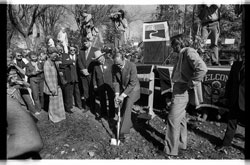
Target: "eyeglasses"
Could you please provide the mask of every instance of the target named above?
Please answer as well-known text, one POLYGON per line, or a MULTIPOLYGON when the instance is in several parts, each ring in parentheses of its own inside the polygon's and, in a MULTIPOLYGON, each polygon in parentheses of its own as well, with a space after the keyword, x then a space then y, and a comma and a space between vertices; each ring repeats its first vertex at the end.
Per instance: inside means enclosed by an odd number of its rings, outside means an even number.
POLYGON ((70 49, 70 51, 76 51, 76 49, 70 49))

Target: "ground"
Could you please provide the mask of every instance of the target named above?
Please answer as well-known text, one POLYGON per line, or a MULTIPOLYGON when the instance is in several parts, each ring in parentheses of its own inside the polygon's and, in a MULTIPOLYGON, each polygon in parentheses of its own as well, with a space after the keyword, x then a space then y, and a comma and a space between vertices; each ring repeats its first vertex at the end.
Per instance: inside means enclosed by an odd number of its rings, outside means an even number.
MULTIPOLYGON (((187 150, 181 150, 178 157, 165 157, 162 151, 164 142, 165 126, 163 113, 159 113, 152 119, 147 122, 140 120, 134 123, 134 128, 131 129, 130 135, 125 142, 118 146, 110 145, 111 133, 109 126, 106 120, 97 120, 95 116, 92 112, 82 113, 79 109, 74 107, 72 114, 66 113, 66 120, 64 120, 55 124, 48 120, 48 113, 44 111, 39 115, 37 124, 44 143, 44 146, 40 153, 42 159, 243 159, 245 157, 243 152, 245 140, 244 128, 239 126, 237 131, 238 135, 244 135, 241 137, 235 138, 232 146, 227 151, 223 152, 215 151, 214 148, 223 137, 226 127, 226 123, 207 120, 208 121, 201 122, 196 120, 197 116, 187 114, 188 122, 188 145, 187 150)), ((136 115, 133 115, 133 119, 135 122, 136 115)))

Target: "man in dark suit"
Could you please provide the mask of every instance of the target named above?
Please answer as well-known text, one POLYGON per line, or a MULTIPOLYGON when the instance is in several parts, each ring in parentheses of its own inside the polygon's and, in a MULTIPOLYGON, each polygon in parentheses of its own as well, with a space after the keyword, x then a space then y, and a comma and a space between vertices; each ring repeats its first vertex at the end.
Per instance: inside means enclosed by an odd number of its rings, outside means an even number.
POLYGON ((226 84, 225 94, 226 102, 230 110, 228 116, 228 118, 227 129, 223 139, 222 143, 214 148, 219 151, 226 149, 230 146, 235 134, 237 128, 237 124, 240 122, 241 124, 245 124, 246 119, 245 116, 245 68, 245 48, 243 45, 240 50, 240 59, 234 62, 230 71, 228 80, 226 84))
POLYGON ((95 91, 97 91, 100 100, 101 108, 101 117, 105 117, 108 116, 107 109, 107 98, 109 102, 109 118, 114 118, 115 116, 114 97, 114 93, 112 81, 112 69, 113 61, 109 59, 105 59, 104 54, 99 50, 94 53, 95 55, 94 60, 98 61, 98 65, 96 65, 94 66, 93 75, 93 84, 95 91))
POLYGON ((85 38, 82 40, 83 46, 84 47, 80 50, 78 58, 79 75, 80 76, 82 91, 83 89, 83 94, 85 101, 85 108, 88 109, 89 109, 90 105, 94 105, 93 98, 94 97, 90 94, 93 93, 91 91, 93 87, 91 89, 91 75, 93 71, 93 67, 95 63, 91 60, 94 56, 94 52, 98 50, 97 48, 93 47, 92 48, 92 43, 85 38))
POLYGON ((126 60, 125 61, 125 57, 122 54, 118 52, 113 56, 114 64, 112 69, 113 75, 113 84, 115 92, 115 104, 117 105, 121 102, 122 102, 121 113, 121 121, 120 136, 121 140, 125 140, 125 134, 129 134, 130 130, 132 126, 131 116, 131 112, 133 104, 140 98, 140 86, 139 81, 137 77, 137 70, 135 64, 126 60))
POLYGON ((64 101, 65 111, 71 113, 72 113, 73 103, 73 95, 74 97, 75 105, 81 110, 84 112, 82 107, 82 103, 80 93, 79 87, 78 78, 76 67, 77 60, 76 47, 75 45, 70 45, 69 48, 69 54, 65 53, 62 56, 62 63, 60 68, 63 70, 63 74, 64 78, 67 82, 64 86, 63 88, 64 94, 64 101))

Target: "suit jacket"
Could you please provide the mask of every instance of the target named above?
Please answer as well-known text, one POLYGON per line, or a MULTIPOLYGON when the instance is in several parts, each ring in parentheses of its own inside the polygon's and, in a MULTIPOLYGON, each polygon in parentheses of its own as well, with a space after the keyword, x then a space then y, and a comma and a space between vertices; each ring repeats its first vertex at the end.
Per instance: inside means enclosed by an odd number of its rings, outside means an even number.
POLYGON ((228 100, 228 106, 230 107, 234 107, 235 104, 239 104, 239 107, 241 110, 245 110, 245 66, 243 66, 243 62, 241 61, 235 61, 232 66, 230 71, 228 79, 226 84, 225 95, 225 96, 228 100))
POLYGON ((77 61, 78 67, 80 70, 84 69, 88 69, 88 71, 90 74, 93 70, 93 66, 89 64, 92 62, 92 58, 94 57, 94 52, 98 50, 97 48, 93 47, 91 47, 87 58, 86 60, 85 50, 80 50, 78 58, 78 63, 77 61))
POLYGON ((123 69, 121 71, 120 68, 114 64, 112 69, 113 75, 113 84, 115 92, 116 93, 124 93, 129 97, 131 97, 135 95, 135 100, 139 99, 140 95, 140 86, 139 81, 137 75, 137 69, 135 64, 126 60, 125 61, 125 65, 123 69))
MULTIPOLYGON (((26 76, 28 76, 28 81, 32 81, 36 82, 40 81, 44 79, 44 75, 43 71, 35 75, 32 74, 33 71, 35 71, 35 66, 32 65, 30 61, 29 63, 26 64, 26 76)), ((42 70, 43 70, 43 66, 45 64, 42 62, 38 62, 38 64, 37 64, 39 69, 42 70)))
POLYGON ((44 64, 44 74, 45 78, 44 87, 44 93, 48 94, 46 95, 50 95, 52 94, 51 91, 54 90, 55 90, 57 95, 58 91, 58 79, 57 75, 58 76, 56 68, 54 62, 52 62, 49 58, 44 64))
POLYGON ((103 66, 103 71, 101 68, 101 64, 97 65, 94 66, 93 75, 93 85, 99 87, 104 84, 108 84, 111 88, 113 86, 112 79, 112 69, 113 61, 109 59, 105 59, 105 62, 103 66))
POLYGON ((62 56, 62 64, 60 64, 60 69, 62 70, 64 78, 67 82, 78 82, 77 69, 76 71, 77 66, 76 68, 78 56, 76 54, 75 56, 75 60, 76 61, 72 60, 69 54, 65 53, 62 56), (74 63, 75 62, 75 65, 74 63))

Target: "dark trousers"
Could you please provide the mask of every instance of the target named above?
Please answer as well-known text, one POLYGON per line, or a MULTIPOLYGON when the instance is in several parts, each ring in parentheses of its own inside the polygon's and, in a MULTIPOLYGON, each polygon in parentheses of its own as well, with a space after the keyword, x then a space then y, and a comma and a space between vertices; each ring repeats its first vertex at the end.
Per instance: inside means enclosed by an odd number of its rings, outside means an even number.
POLYGON ((224 136, 223 140, 222 145, 226 146, 230 146, 236 132, 237 126, 240 121, 243 125, 245 122, 245 115, 246 115, 244 111, 240 110, 238 105, 235 106, 231 108, 233 109, 230 109, 230 111, 228 115, 228 118, 227 129, 224 136))
POLYGON ((36 110, 31 98, 29 94, 29 93, 28 89, 24 88, 20 88, 20 90, 19 88, 20 94, 24 101, 26 105, 28 110, 32 113, 34 113, 38 111, 36 110))
POLYGON ((74 98, 75 104, 78 108, 82 109, 82 105, 80 93, 79 86, 78 82, 69 82, 71 83, 67 83, 64 87, 63 90, 64 98, 64 102, 65 110, 67 111, 71 109, 72 107, 73 109, 73 96, 74 98))
POLYGON ((32 95, 35 105, 35 109, 36 107, 37 111, 41 111, 42 107, 43 109, 44 99, 43 93, 44 81, 42 80, 38 81, 34 81, 30 80, 30 86, 32 91, 32 95))
POLYGON ((114 92, 110 85, 106 84, 104 84, 99 87, 98 88, 97 92, 99 96, 100 100, 101 108, 101 116, 107 116, 107 99, 109 103, 109 116, 110 118, 114 118, 115 117, 115 113, 114 98, 114 92))
POLYGON ((220 33, 220 29, 219 22, 215 22, 207 25, 202 26, 201 37, 203 40, 203 42, 207 42, 206 41, 209 37, 211 40, 211 45, 210 47, 213 51, 213 53, 211 57, 212 61, 212 64, 218 64, 219 62, 219 58, 218 45, 218 41, 220 33))
POLYGON ((131 118, 132 107, 136 101, 140 98, 140 94, 139 91, 134 92, 129 98, 129 96, 125 98, 121 106, 122 106, 121 109, 121 123, 120 134, 129 134, 130 132, 130 128, 133 126, 131 118))
POLYGON ((80 78, 81 82, 82 94, 83 95, 85 100, 85 105, 83 106, 87 106, 86 105, 91 108, 90 109, 94 110, 95 108, 95 97, 93 85, 91 81, 91 75, 87 76, 81 76, 80 78))
POLYGON ((83 95, 86 101, 89 97, 89 92, 90 86, 91 76, 81 76, 80 78, 83 91, 82 90, 83 94, 83 95))

